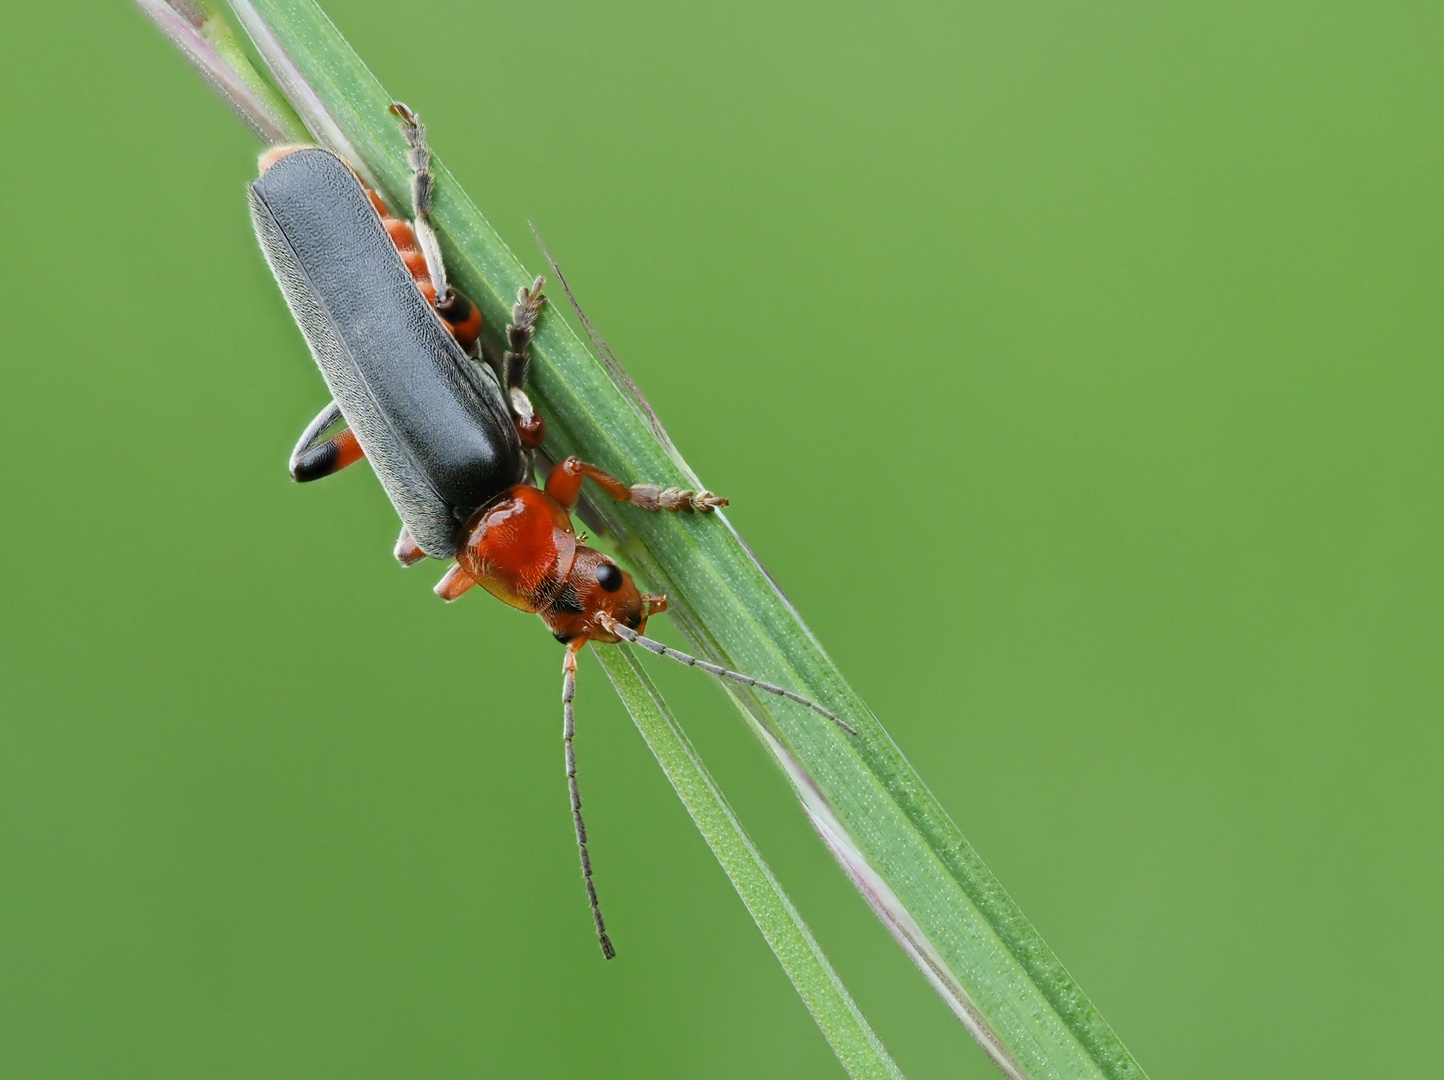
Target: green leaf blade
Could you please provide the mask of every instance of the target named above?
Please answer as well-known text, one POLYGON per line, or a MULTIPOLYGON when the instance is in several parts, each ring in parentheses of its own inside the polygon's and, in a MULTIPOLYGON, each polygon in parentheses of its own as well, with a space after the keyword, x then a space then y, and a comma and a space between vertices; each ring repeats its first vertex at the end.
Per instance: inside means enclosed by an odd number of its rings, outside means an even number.
MULTIPOLYGON (((853 738, 804 709, 727 687, 754 729, 774 753, 823 836, 875 910, 992 1058, 1010 1076, 1132 1080, 1145 1074, 994 877, 723 516, 645 515, 629 508, 601 507, 600 512, 623 552, 651 586, 667 593, 676 625, 708 659, 806 693, 857 727, 853 738)), ((366 170, 395 205, 405 207, 408 181, 401 138, 387 109, 392 100, 312 0, 234 0, 233 6, 254 38, 259 23, 317 98, 322 115, 316 121, 302 102, 292 99, 312 130, 366 170)), ((639 408, 628 390, 589 350, 564 319, 543 318, 534 345, 532 395, 549 423, 548 450, 558 456, 572 452, 626 479, 703 487, 639 408)), ((439 162, 436 216, 452 279, 476 301, 492 330, 505 325, 517 289, 533 280, 439 162)))
POLYGON ((594 650, 644 738, 842 1064, 855 1080, 901 1080, 902 1075, 853 1001, 800 916, 723 799, 681 729, 633 655, 624 648, 594 650))

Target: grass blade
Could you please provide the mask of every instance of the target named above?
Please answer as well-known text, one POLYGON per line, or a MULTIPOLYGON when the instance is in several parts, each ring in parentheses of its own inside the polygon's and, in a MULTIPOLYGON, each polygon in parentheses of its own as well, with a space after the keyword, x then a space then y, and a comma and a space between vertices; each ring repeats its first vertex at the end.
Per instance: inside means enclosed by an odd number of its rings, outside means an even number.
POLYGON ((853 1078, 901 1079, 902 1075, 856 1006, 800 916, 720 794, 681 729, 630 650, 604 647, 593 649, 663 769, 842 1064, 853 1078))
POLYGON ((288 103, 253 67, 223 19, 218 16, 210 4, 201 0, 136 0, 139 6, 186 56, 201 74, 263 141, 270 145, 299 142, 306 139, 306 129, 288 103))
MULTIPOLYGON (((727 690, 780 762, 822 836, 884 923, 1007 1076, 1130 1079, 1144 1076, 1137 1063, 970 846, 865 704, 855 694, 796 612, 721 514, 715 519, 630 513, 610 506, 598 508, 621 548, 650 586, 668 594, 675 622, 706 658, 803 692, 851 722, 859 731, 853 738, 803 709, 728 686, 727 690)), ((395 206, 407 206, 408 181, 402 140, 387 110, 392 100, 312 0, 234 0, 233 5, 284 86, 295 75, 303 81, 336 133, 395 206)), ((544 318, 533 347, 533 397, 548 421, 552 454, 575 453, 626 479, 702 487, 626 384, 587 349, 563 318, 544 318)), ((516 291, 532 279, 438 161, 436 215, 452 278, 480 305, 489 328, 504 326, 516 291)), ((307 122, 325 140, 329 135, 307 113, 307 122)), ((621 662, 603 657, 610 673, 621 662)))
MULTIPOLYGON (((603 664, 638 727, 841 1063, 856 1080, 902 1080, 902 1075, 848 993, 795 908, 733 814, 654 687, 629 655, 608 649, 603 664)), ((229 29, 211 10, 192 9, 182 0, 137 0, 239 114, 267 144, 304 140, 308 132, 355 163, 369 183, 376 183, 332 115, 254 8, 244 2, 236 6, 240 17, 297 111, 265 84, 230 35, 229 29), (221 40, 225 48, 208 47, 221 40), (248 93, 257 86, 266 93, 248 93)))

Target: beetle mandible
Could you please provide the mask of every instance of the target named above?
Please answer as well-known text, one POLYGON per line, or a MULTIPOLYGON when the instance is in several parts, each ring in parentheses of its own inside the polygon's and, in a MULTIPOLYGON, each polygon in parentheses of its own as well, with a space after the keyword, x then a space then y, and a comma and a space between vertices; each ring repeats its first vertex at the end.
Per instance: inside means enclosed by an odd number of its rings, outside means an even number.
POLYGON ((449 284, 431 218, 434 184, 424 127, 409 107, 396 103, 412 175, 412 220, 402 220, 334 152, 313 146, 277 146, 261 156, 259 177, 249 188, 251 216, 263 252, 333 397, 304 431, 289 463, 294 480, 307 483, 367 458, 403 523, 394 554, 404 567, 429 557, 454 561, 434 590, 450 602, 477 584, 512 607, 538 614, 564 647, 563 700, 566 773, 586 892, 603 956, 615 956, 594 888, 575 770, 573 702, 577 653, 589 643, 634 642, 656 653, 809 707, 852 733, 851 727, 828 710, 791 691, 698 659, 643 636, 648 618, 667 609, 665 596, 641 593, 629 573, 577 537, 569 518, 589 477, 610 497, 648 511, 711 513, 728 502, 710 492, 625 483, 574 456, 555 464, 541 489, 534 484, 532 454, 545 440, 545 424, 525 393, 530 344, 545 303, 542 277, 520 290, 501 356, 490 353, 481 340, 482 319, 476 305, 449 284))

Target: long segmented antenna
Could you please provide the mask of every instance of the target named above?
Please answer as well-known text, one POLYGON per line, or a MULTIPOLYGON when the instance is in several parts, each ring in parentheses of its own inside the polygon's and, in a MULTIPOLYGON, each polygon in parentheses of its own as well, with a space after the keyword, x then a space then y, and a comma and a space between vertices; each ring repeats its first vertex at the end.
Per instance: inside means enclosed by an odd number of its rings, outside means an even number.
POLYGON ((850 735, 857 735, 856 729, 828 709, 807 698, 787 689, 739 672, 724 668, 667 646, 658 641, 648 638, 625 626, 603 613, 598 619, 606 630, 653 653, 705 671, 717 677, 728 679, 758 690, 782 697, 804 706, 832 721, 850 735))
POLYGON ((575 724, 573 703, 576 681, 576 656, 580 646, 586 644, 584 640, 576 647, 568 646, 565 654, 563 692, 565 761, 574 823, 584 880, 597 935, 604 957, 609 960, 617 954, 607 933, 592 876, 592 869, 587 844, 587 834, 582 815, 582 804, 576 777, 576 767, 573 741, 575 724))

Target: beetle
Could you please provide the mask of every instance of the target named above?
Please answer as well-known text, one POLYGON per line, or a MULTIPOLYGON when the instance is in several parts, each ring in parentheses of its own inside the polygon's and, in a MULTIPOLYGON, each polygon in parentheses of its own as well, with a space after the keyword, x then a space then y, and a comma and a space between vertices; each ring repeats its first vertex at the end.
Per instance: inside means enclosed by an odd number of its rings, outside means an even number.
POLYGON ((424 126, 408 106, 396 102, 412 177, 412 219, 398 218, 341 156, 316 146, 270 148, 260 158, 260 175, 249 187, 250 212, 260 246, 333 398, 304 430, 289 463, 296 481, 313 482, 366 458, 403 523, 394 554, 403 567, 431 558, 453 561, 434 591, 452 602, 476 585, 514 607, 538 614, 565 649, 563 672, 564 747, 571 806, 587 896, 603 955, 614 957, 593 881, 573 751, 576 657, 587 643, 633 642, 659 654, 805 705, 852 732, 838 716, 792 691, 719 667, 644 637, 647 619, 667 609, 665 596, 642 593, 628 572, 577 536, 569 519, 588 477, 608 496, 647 511, 711 513, 728 501, 709 492, 624 482, 573 456, 556 463, 541 488, 533 482, 533 453, 545 440, 545 424, 524 392, 531 342, 546 301, 541 277, 519 291, 500 357, 483 345, 481 315, 473 302, 449 284, 431 218, 434 183, 424 126))

